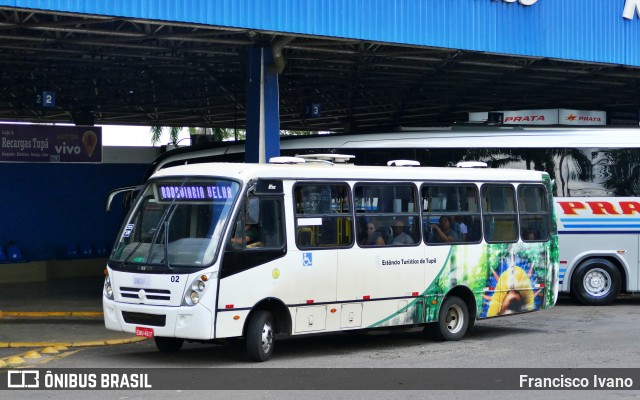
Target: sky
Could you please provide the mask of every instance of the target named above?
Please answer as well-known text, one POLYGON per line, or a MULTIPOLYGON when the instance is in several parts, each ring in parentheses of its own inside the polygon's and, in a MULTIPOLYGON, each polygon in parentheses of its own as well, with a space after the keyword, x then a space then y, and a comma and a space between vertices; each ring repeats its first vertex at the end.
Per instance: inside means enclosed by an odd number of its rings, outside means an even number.
MULTIPOLYGON (((127 126, 105 125, 96 125, 102 127, 103 137, 103 146, 143 146, 152 147, 151 139, 152 135, 148 126, 127 126)), ((187 129, 185 128, 180 133, 178 138, 180 146, 185 146, 190 144, 190 137, 187 129)), ((169 143, 168 127, 163 133, 160 140, 155 146, 165 145, 169 143)))

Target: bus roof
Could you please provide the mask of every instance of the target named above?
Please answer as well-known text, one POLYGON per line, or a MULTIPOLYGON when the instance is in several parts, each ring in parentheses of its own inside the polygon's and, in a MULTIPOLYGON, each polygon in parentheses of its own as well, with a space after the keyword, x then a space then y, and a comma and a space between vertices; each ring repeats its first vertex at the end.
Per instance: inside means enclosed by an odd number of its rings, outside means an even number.
MULTIPOLYGON (((337 149, 354 149, 395 149, 484 148, 640 148, 640 128, 636 127, 623 128, 615 127, 581 127, 463 126, 433 128, 413 128, 396 132, 361 134, 336 134, 301 136, 284 136, 280 138, 280 147, 282 151, 295 152, 298 148, 302 154, 309 149, 331 151, 337 149)), ((151 165, 147 173, 147 177, 169 163, 186 162, 191 159, 231 155, 244 153, 244 142, 221 142, 178 148, 160 155, 151 165)))
POLYGON ((213 163, 200 163, 166 168, 157 172, 153 177, 206 176, 227 177, 246 181, 256 178, 310 180, 368 180, 372 181, 381 180, 408 180, 443 180, 466 181, 525 181, 540 182, 547 173, 539 171, 507 169, 468 168, 412 167, 358 166, 347 164, 296 164, 292 165, 284 164, 213 163))

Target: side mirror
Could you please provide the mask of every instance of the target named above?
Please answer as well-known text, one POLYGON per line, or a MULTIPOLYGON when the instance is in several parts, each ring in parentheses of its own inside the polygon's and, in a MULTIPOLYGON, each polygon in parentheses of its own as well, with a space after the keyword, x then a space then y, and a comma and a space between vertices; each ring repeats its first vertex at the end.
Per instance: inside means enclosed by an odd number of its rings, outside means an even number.
POLYGON ((125 206, 126 210, 130 207, 131 203, 136 196, 131 195, 141 190, 141 186, 132 186, 130 187, 126 187, 115 189, 109 192, 106 202, 105 207, 105 212, 110 212, 111 208, 111 205, 113 201, 114 197, 120 194, 125 193, 130 194, 127 198, 127 203, 125 206))
POLYGON ((246 214, 245 223, 250 224, 256 224, 259 222, 260 208, 260 200, 256 197, 250 197, 247 201, 246 214))

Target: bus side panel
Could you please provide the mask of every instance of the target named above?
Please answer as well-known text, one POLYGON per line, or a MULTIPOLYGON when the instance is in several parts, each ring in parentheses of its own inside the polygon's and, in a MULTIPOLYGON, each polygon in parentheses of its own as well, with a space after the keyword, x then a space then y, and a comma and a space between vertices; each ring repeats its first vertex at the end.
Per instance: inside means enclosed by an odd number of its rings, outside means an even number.
POLYGON ((560 256, 561 266, 560 275, 562 292, 571 292, 571 276, 583 260, 592 257, 606 257, 615 259, 623 266, 627 284, 622 290, 638 291, 640 280, 639 266, 640 260, 640 238, 638 226, 638 214, 640 210, 640 204, 635 197, 560 197, 555 199, 555 210, 557 218, 560 241, 560 256))
POLYGON ((617 260, 622 266, 627 277, 627 287, 621 290, 638 291, 638 243, 640 236, 635 234, 628 234, 624 235, 599 233, 595 234, 574 234, 567 233, 559 235, 560 247, 560 284, 561 292, 571 293, 571 279, 577 267, 585 260, 595 257, 604 257, 617 260))
MULTIPOLYGON (((289 250, 284 257, 225 278, 220 280, 219 300, 218 307, 217 337, 242 336, 242 327, 245 323, 248 313, 239 313, 240 319, 231 324, 239 329, 234 330, 224 325, 223 316, 236 309, 250 310, 260 301, 267 298, 279 299, 286 305, 303 305, 317 303, 336 303, 337 250, 309 251, 289 250)), ((295 314, 292 314, 292 319, 295 324, 295 314)))
MULTIPOLYGON (((549 281, 549 268, 553 268, 549 243, 519 243, 509 244, 464 245, 452 246, 447 262, 439 275, 426 291, 424 295, 441 297, 457 286, 464 286, 470 289, 475 297, 478 318, 484 318, 515 313, 533 311, 552 306, 556 302, 552 291, 544 291, 549 281)), ((426 318, 427 322, 437 320, 439 307, 428 307, 426 318)))
POLYGON ((339 261, 338 278, 338 302, 344 302, 357 300, 363 302, 362 317, 362 326, 388 326, 421 323, 424 318, 421 306, 416 305, 416 300, 425 289, 425 269, 435 267, 426 263, 424 244, 419 246, 361 248, 355 247, 351 250, 340 252, 338 256, 339 261))

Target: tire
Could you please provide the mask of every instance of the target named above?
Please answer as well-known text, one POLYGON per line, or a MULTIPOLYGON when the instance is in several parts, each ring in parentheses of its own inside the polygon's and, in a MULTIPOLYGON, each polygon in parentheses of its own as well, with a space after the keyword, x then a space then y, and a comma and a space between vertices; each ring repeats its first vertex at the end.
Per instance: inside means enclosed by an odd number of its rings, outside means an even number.
POLYGON ((571 286, 570 290, 573 296, 581 303, 587 305, 607 305, 613 302, 617 297, 621 288, 621 276, 617 267, 612 263, 605 259, 591 259, 580 264, 572 275, 571 286))
POLYGON ((433 339, 443 341, 457 341, 464 337, 470 324, 469 313, 466 303, 457 296, 446 297, 441 305, 437 322, 429 324, 425 327, 425 334, 433 339))
POLYGON ((251 316, 247 326, 246 339, 246 344, 247 354, 252 361, 263 362, 269 360, 273 354, 275 341, 274 340, 274 327, 273 316, 269 311, 261 310, 257 310, 251 316))
POLYGON ((155 343, 158 350, 163 353, 171 353, 179 351, 182 347, 184 343, 183 339, 168 337, 154 337, 155 343))

